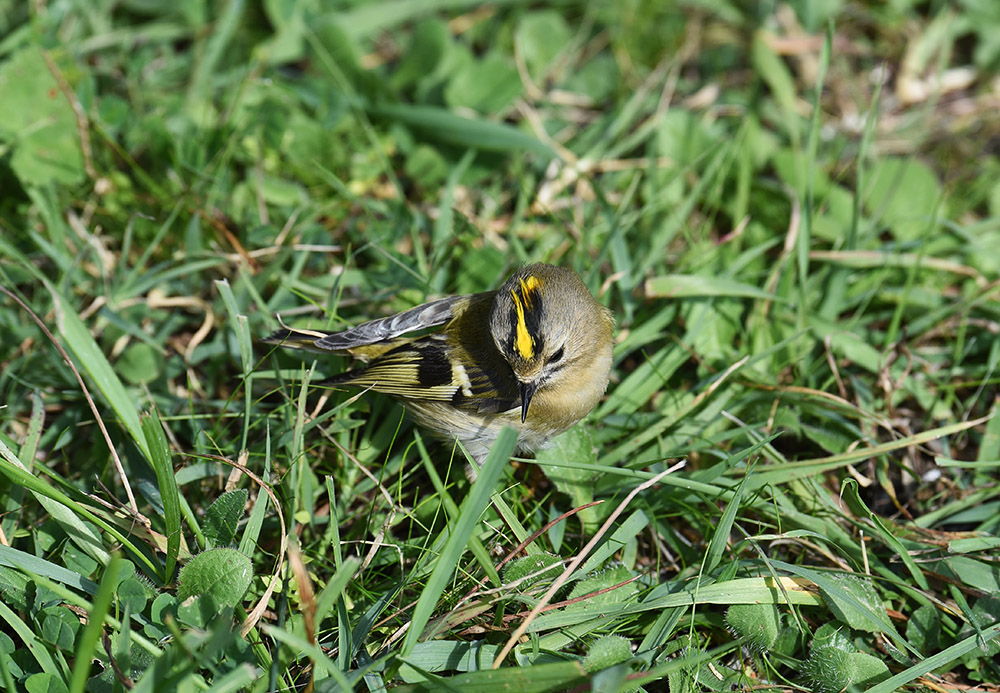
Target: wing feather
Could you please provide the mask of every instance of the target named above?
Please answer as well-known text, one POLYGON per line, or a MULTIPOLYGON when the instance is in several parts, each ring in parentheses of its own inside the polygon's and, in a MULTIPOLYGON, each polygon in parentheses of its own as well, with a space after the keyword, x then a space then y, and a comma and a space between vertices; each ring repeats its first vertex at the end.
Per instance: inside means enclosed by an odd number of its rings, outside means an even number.
POLYGON ((466 358, 454 360, 449 352, 453 347, 444 339, 431 335, 405 344, 381 356, 364 369, 349 372, 330 378, 325 382, 371 389, 401 398, 415 400, 445 401, 460 409, 481 413, 497 413, 520 407, 519 395, 512 377, 504 377, 501 371, 488 372, 475 360, 466 358))
POLYGON ((367 388, 402 398, 450 401, 461 386, 460 379, 456 377, 455 370, 447 356, 447 348, 444 340, 426 337, 402 345, 381 356, 364 369, 347 372, 331 378, 325 382, 367 388))
POLYGON ((315 346, 321 349, 335 351, 346 350, 392 339, 408 333, 441 325, 451 320, 455 313, 454 309, 457 304, 468 299, 468 296, 454 296, 430 302, 392 316, 367 322, 345 331, 326 335, 316 341, 315 346))
POLYGON ((430 302, 391 316, 366 322, 342 332, 286 328, 277 330, 261 342, 316 352, 345 351, 357 350, 356 356, 365 360, 370 360, 410 340, 399 339, 402 335, 442 325, 451 320, 458 311, 459 304, 469 300, 471 296, 454 296, 430 302), (372 345, 380 345, 374 351, 364 348, 372 345))

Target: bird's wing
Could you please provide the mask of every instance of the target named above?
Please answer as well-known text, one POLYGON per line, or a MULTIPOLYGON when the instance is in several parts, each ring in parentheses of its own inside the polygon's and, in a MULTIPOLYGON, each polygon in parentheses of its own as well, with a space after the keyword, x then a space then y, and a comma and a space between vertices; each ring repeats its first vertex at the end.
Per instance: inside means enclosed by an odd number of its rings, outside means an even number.
POLYGON ((322 349, 335 351, 373 344, 392 339, 406 334, 446 323, 455 315, 455 308, 468 300, 469 296, 453 296, 427 303, 389 317, 367 322, 345 331, 327 335, 316 342, 316 346, 322 349))
POLYGON ((391 316, 367 322, 347 330, 334 333, 318 330, 281 329, 261 341, 266 343, 321 352, 332 351, 344 351, 389 341, 406 334, 444 324, 453 318, 459 305, 469 300, 470 296, 453 296, 430 302, 391 316))
POLYGON ((520 399, 512 376, 504 376, 502 372, 494 368, 489 373, 481 360, 450 357, 448 339, 442 335, 435 334, 408 342, 382 355, 364 369, 347 372, 323 381, 329 384, 340 384, 370 389, 405 399, 427 400, 449 402, 458 408, 481 413, 497 413, 520 407, 520 399))

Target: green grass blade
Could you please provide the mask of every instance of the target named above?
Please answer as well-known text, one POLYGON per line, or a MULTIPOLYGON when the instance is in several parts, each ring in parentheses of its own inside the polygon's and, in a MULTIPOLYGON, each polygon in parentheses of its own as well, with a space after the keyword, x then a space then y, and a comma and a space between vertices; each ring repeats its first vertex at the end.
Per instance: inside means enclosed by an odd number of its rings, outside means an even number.
POLYGON ((748 480, 754 467, 750 464, 746 469, 742 480, 732 498, 728 503, 718 523, 709 543, 704 566, 704 574, 711 576, 722 560, 724 551, 729 543, 730 535, 748 480))
POLYGON ((119 421, 144 456, 149 460, 150 454, 146 438, 143 432, 134 398, 128 392, 112 367, 69 301, 58 292, 50 283, 45 282, 51 296, 56 316, 57 327, 71 353, 76 357, 76 361, 89 376, 117 416, 119 421))
POLYGON ((154 575, 158 572, 152 562, 132 544, 128 537, 124 535, 116 528, 67 495, 45 483, 22 468, 13 453, 0 441, 0 473, 6 476, 15 484, 21 485, 33 492, 53 500, 72 510, 77 515, 98 526, 130 550, 154 575))
MULTIPOLYGON (((101 538, 93 528, 82 520, 70 507, 47 495, 34 490, 33 494, 36 499, 55 521, 59 523, 73 542, 102 565, 107 565, 111 555, 105 550, 101 538)), ((22 463, 4 443, 0 440, 0 456, 3 460, 25 474, 30 474, 22 463)), ((41 480, 36 478, 37 484, 45 484, 41 480)))
POLYGON ((503 124, 460 116, 446 109, 429 106, 401 105, 372 106, 369 111, 373 116, 396 121, 423 132, 451 145, 472 149, 497 152, 528 151, 552 159, 555 155, 549 147, 530 134, 503 124))
POLYGON ((983 629, 981 634, 974 634, 958 642, 953 645, 922 659, 916 664, 872 687, 867 689, 867 693, 891 693, 899 690, 905 685, 939 668, 945 667, 966 655, 978 651, 982 652, 986 644, 1000 639, 1000 624, 995 624, 987 628, 983 629))
POLYGON ((448 539, 419 598, 407 633, 400 651, 403 657, 411 651, 423 634, 423 630, 437 607, 439 599, 448 583, 489 501, 498 480, 516 445, 517 433, 508 427, 501 431, 481 469, 477 479, 459 510, 459 516, 450 524, 448 539))
POLYGON ((173 469, 169 445, 156 410, 152 410, 148 415, 144 416, 141 423, 150 453, 150 461, 156 476, 164 512, 165 532, 167 547, 162 579, 165 584, 172 580, 179 553, 181 540, 181 514, 180 495, 173 469))
POLYGON ((91 672, 93 655, 97 652, 104 628, 104 619, 108 615, 117 581, 121 559, 115 556, 106 569, 88 614, 88 620, 76 643, 75 656, 70 687, 70 693, 84 693, 91 672))
POLYGON ((772 294, 752 285, 725 277, 673 274, 653 277, 646 282, 646 296, 673 299, 699 297, 738 297, 789 303, 785 298, 772 294))
POLYGON ((362 562, 355 558, 348 558, 338 567, 337 571, 317 597, 316 602, 315 620, 317 628, 319 628, 337 600, 343 598, 344 589, 356 573, 362 562))
POLYGON ((77 573, 39 557, 18 550, 8 546, 0 545, 0 565, 14 568, 33 575, 39 575, 81 591, 91 594, 96 594, 98 587, 97 583, 82 577, 77 573))

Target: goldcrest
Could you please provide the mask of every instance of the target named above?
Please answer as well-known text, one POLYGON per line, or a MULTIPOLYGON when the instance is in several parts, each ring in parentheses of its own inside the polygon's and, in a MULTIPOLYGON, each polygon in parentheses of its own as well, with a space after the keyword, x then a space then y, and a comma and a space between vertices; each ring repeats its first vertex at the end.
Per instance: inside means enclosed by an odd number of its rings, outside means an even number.
POLYGON ((265 339, 266 343, 321 352, 347 353, 365 362, 368 366, 329 378, 323 383, 375 390, 400 399, 422 425, 443 438, 457 438, 477 462, 482 462, 505 424, 518 430, 518 451, 536 450, 586 416, 606 391, 612 361, 613 319, 609 310, 595 300, 577 274, 568 269, 538 262, 519 269, 496 291, 447 297, 340 332, 282 329, 265 339))

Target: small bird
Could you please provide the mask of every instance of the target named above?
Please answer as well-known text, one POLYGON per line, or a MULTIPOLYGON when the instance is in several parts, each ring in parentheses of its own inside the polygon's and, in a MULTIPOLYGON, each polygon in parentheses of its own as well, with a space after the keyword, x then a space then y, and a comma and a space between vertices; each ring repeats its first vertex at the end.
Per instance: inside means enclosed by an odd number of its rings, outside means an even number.
POLYGON ((442 438, 457 438, 474 459, 481 464, 504 425, 518 429, 518 451, 526 452, 542 448, 550 438, 570 428, 592 410, 606 390, 611 366, 614 322, 610 310, 597 302, 574 271, 538 262, 519 269, 496 291, 447 297, 340 332, 281 329, 262 341, 266 343, 321 352, 346 352, 369 365, 328 378, 323 384, 352 386, 385 393, 404 402, 418 422, 442 438))

